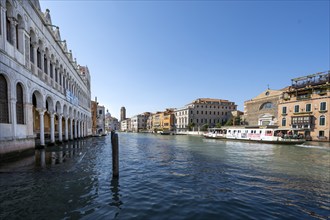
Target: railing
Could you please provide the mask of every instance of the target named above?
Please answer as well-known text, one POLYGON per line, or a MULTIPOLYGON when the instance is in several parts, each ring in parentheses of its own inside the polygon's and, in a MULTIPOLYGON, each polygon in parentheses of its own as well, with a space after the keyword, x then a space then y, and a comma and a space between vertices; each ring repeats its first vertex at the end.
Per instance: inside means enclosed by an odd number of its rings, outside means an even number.
POLYGON ((302 88, 308 86, 314 86, 324 84, 328 82, 330 82, 330 71, 326 72, 323 72, 308 76, 294 79, 292 79, 292 87, 298 89, 298 88, 302 88))

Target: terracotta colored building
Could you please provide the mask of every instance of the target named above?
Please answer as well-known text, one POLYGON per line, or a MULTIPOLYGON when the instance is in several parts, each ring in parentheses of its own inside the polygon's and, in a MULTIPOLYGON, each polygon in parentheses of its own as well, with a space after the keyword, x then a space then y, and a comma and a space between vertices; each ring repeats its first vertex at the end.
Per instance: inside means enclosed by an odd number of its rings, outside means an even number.
POLYGON ((280 127, 291 129, 296 134, 302 134, 308 139, 318 141, 325 141, 329 142, 330 130, 330 114, 329 110, 330 100, 330 71, 327 71, 293 79, 292 80, 292 85, 284 92, 279 104, 278 109, 279 116, 278 118, 280 127))

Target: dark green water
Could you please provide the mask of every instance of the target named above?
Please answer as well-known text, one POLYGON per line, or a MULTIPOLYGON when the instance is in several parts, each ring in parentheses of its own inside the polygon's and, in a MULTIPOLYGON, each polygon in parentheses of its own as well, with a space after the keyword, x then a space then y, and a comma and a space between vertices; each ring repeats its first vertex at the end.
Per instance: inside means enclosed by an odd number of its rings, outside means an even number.
POLYGON ((235 142, 216 140, 207 140, 200 137, 184 136, 164 136, 148 134, 139 134, 119 133, 120 149, 120 180, 112 180, 111 147, 110 136, 91 139, 68 144, 61 147, 53 147, 38 151, 34 154, 13 162, 0 164, 0 219, 166 219, 330 219, 330 144, 310 144, 295 146, 285 146, 235 142))

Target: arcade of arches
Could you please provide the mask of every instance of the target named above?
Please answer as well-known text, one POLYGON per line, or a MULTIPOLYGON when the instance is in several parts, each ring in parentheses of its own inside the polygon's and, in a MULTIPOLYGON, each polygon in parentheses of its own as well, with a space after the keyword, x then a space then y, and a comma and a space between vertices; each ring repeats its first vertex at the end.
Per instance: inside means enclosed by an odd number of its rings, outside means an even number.
POLYGON ((38 145, 53 144, 57 141, 60 142, 88 136, 87 135, 87 127, 88 113, 79 111, 79 107, 72 105, 65 100, 56 98, 56 95, 52 94, 42 94, 41 89, 39 88, 29 90, 28 87, 21 82, 14 82, 10 80, 8 76, 4 74, 0 74, 0 127, 2 135, 0 136, 7 136, 6 139, 27 139, 34 139, 38 145))

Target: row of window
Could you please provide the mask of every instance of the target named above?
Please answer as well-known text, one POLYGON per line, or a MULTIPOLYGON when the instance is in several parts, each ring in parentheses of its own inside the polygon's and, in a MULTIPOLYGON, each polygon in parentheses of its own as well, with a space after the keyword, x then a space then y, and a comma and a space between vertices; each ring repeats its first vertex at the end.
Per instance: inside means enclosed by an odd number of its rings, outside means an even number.
MULTIPOLYGON (((320 111, 324 111, 327 110, 326 102, 321 102, 320 105, 319 111, 320 109, 320 111)), ((311 106, 312 107, 313 106, 309 103, 305 105, 305 112, 311 112, 312 110, 311 106)), ((299 113, 300 111, 300 107, 299 105, 295 105, 294 108, 294 113, 299 113)), ((284 106, 282 108, 282 114, 287 114, 287 108, 288 107, 284 106)))
MULTIPOLYGON (((310 126, 312 122, 311 123, 311 118, 309 117, 293 117, 292 119, 292 123, 293 127, 295 125, 299 125, 306 126, 306 127, 310 126)), ((319 118, 319 125, 321 126, 325 126, 326 124, 326 117, 323 115, 322 114, 319 118)), ((282 126, 286 126, 287 122, 286 118, 284 118, 286 117, 282 118, 282 126)))
MULTIPOLYGON (((202 114, 208 115, 208 111, 203 111, 199 112, 197 109, 196 114, 198 115, 199 113, 202 114)), ((213 114, 214 115, 220 115, 220 112, 218 112, 214 111, 213 114)), ((180 114, 183 112, 177 112, 176 115, 179 116, 180 116, 185 114, 180 114)), ((221 115, 227 115, 227 112, 221 112, 221 115)), ((209 111, 209 115, 212 115, 212 111, 209 111)), ((193 114, 193 111, 191 111, 191 114, 193 114)))
MULTIPOLYGON (((31 29, 30 34, 30 51, 26 51, 30 57, 30 61, 32 65, 36 65, 39 70, 40 71, 46 74, 63 88, 63 90, 68 89, 79 99, 79 103, 82 102, 84 106, 89 106, 89 99, 86 93, 81 90, 78 85, 77 85, 66 77, 65 74, 66 71, 60 70, 60 68, 55 68, 54 63, 50 62, 50 56, 47 56, 48 49, 46 47, 46 52, 44 55, 41 51, 40 46, 43 43, 39 41, 38 45, 40 45, 35 49, 36 53, 34 52, 32 40, 36 41, 36 36, 35 34, 31 29)), ((24 53, 23 42, 24 35, 23 31, 18 31, 24 28, 24 20, 18 13, 16 17, 12 17, 13 9, 12 5, 7 1, 6 8, 6 24, 5 22, 6 39, 8 43, 14 46, 19 52, 24 53)), ((0 36, 2 33, 1 21, 2 15, 2 10, 0 10, 0 36)))
MULTIPOLYGON (((232 109, 229 105, 228 107, 226 106, 221 106, 221 109, 229 109, 229 110, 231 109, 235 110, 235 107, 232 107, 232 109)), ((213 106, 213 108, 217 108, 220 109, 220 106, 213 106)), ((199 108, 199 105, 198 105, 195 107, 199 108)), ((207 104, 205 107, 206 108, 208 108, 207 104)), ((203 108, 203 105, 201 105, 201 108, 203 108)), ((212 108, 212 106, 209 106, 209 108, 212 108)))

